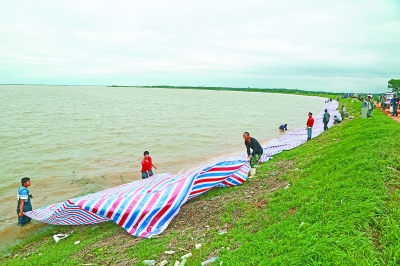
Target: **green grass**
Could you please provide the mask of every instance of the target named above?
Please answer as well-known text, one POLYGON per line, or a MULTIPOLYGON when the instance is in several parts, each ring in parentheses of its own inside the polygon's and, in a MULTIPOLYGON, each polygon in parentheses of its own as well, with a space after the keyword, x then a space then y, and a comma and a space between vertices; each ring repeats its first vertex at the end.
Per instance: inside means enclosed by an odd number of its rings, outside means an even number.
MULTIPOLYGON (((359 102, 341 99, 349 112, 356 117, 336 126, 309 142, 293 150, 279 154, 259 168, 256 178, 239 187, 212 190, 188 204, 199 202, 212 203, 211 198, 221 196, 223 207, 215 215, 204 218, 199 209, 199 218, 211 227, 197 233, 197 227, 184 226, 175 228, 173 222, 168 230, 157 238, 140 240, 128 235, 114 223, 105 223, 97 226, 63 227, 53 227, 32 237, 11 250, 12 255, 0 260, 0 265, 77 265, 87 263, 94 265, 141 264, 146 259, 160 260, 167 258, 170 266, 189 250, 194 254, 185 265, 198 265, 208 257, 218 256, 217 266, 221 261, 225 265, 400 265, 400 190, 400 148, 399 144, 400 124, 392 120, 378 110, 373 111, 374 119, 358 119, 359 102), (274 171, 282 174, 278 176, 279 181, 290 183, 290 188, 254 195, 254 201, 246 200, 245 195, 271 176, 274 171), (71 236, 55 244, 51 237, 54 232, 67 232, 74 230, 71 236), (228 226, 228 233, 219 236, 218 232, 223 225, 228 226), (254 202, 266 201, 266 205, 255 209, 254 202), (177 250, 176 254, 167 256, 163 254, 165 250, 177 250), (195 243, 203 243, 202 249, 194 249, 195 243), (28 251, 35 253, 22 260, 28 251), (73 245, 76 240, 82 241, 80 245, 73 245), (290 162, 288 169, 281 169, 290 162), (14 258, 14 254, 21 254, 14 258)), ((185 208, 175 219, 185 218, 185 208)))

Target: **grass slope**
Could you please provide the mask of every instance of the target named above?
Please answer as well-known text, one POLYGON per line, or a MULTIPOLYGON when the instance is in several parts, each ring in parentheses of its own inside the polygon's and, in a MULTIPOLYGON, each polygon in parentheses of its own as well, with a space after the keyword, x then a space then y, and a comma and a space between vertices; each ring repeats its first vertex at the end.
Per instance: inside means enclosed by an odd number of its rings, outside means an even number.
POLYGON ((278 155, 272 160, 262 165, 255 178, 238 187, 223 189, 215 189, 185 204, 179 214, 161 236, 151 239, 136 239, 111 222, 93 226, 65 227, 51 227, 46 231, 33 236, 11 250, 11 255, 0 260, 0 265, 77 265, 87 263, 94 265, 126 265, 141 264, 144 259, 162 260, 167 259, 171 265, 189 250, 194 254, 185 265, 200 265, 200 262, 211 257, 220 257, 214 265, 226 265, 400 265, 400 210, 399 205, 400 189, 399 124, 377 110, 373 111, 374 119, 358 119, 359 102, 344 99, 348 111, 357 117, 333 127, 323 134, 298 148, 278 155), (51 236, 55 233, 72 231, 71 236, 55 244, 51 236), (164 255, 165 250, 177 251, 172 255, 164 255), (194 247, 197 242, 203 245, 199 250, 194 247), (79 245, 73 245, 76 240, 82 241, 79 245), (289 188, 281 189, 289 183, 289 188))
MULTIPOLYGON (((290 189, 276 192, 270 197, 268 209, 265 213, 269 219, 263 219, 263 213, 256 213, 248 221, 261 220, 259 231, 253 234, 238 234, 237 240, 243 244, 235 253, 226 252, 221 259, 229 265, 235 264, 243 258, 248 258, 251 265, 302 265, 375 264, 400 264, 399 233, 398 188, 400 164, 398 139, 400 131, 400 126, 376 110, 375 117, 371 119, 355 119, 331 129, 326 133, 300 148, 278 155, 279 160, 294 160, 298 162, 298 171, 286 176, 291 184, 290 189)), ((263 170, 269 169, 267 163, 263 170)))

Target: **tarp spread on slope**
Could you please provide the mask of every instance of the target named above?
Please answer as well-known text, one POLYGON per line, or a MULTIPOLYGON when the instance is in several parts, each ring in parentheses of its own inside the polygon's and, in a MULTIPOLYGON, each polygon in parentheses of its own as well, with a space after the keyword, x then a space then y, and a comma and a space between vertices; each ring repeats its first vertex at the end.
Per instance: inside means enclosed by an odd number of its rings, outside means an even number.
MULTIPOLYGON (((42 222, 59 225, 71 225, 92 224, 112 220, 132 235, 139 237, 149 237, 162 233, 179 211, 181 206, 188 200, 198 196, 215 187, 224 187, 240 185, 246 181, 250 166, 247 160, 247 154, 240 154, 233 158, 209 165, 192 169, 182 174, 174 175, 169 173, 155 175, 150 178, 129 183, 107 189, 96 193, 73 199, 69 199, 62 203, 55 204, 25 213, 29 217, 42 222)), ((285 133, 283 137, 277 139, 265 149, 260 161, 264 163, 280 152, 294 148, 305 142, 307 138, 307 131, 303 128, 285 133)), ((324 111, 314 117, 315 121, 313 129, 313 137, 317 136, 323 132, 322 118, 324 111)), ((332 118, 328 126, 333 126, 333 115, 340 115, 337 111, 338 103, 334 101, 327 103, 326 108, 330 113, 332 118)))

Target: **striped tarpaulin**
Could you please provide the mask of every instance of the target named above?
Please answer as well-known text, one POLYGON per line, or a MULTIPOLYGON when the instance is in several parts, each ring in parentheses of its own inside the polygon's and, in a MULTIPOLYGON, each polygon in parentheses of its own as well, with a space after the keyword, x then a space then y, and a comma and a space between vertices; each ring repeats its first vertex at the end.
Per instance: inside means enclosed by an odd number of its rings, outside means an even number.
MULTIPOLYGON (((62 203, 55 204, 25 213, 29 217, 45 223, 60 225, 71 225, 92 224, 112 220, 132 235, 139 237, 149 237, 162 233, 179 211, 181 206, 188 200, 198 196, 215 187, 225 187, 241 185, 246 181, 250 166, 247 160, 247 154, 241 154, 229 159, 202 167, 194 168, 182 174, 174 175, 169 173, 155 175, 150 178, 121 185, 81 197, 67 200, 62 203)), ((286 133, 264 149, 260 162, 266 162, 275 155, 285 150, 289 150, 300 145, 307 140, 307 131, 303 128, 286 133)), ((314 117, 313 138, 323 132, 323 125, 322 121, 323 111, 314 117)), ((332 117, 340 114, 335 110, 339 104, 335 101, 325 105, 332 117)), ((333 119, 331 118, 330 127, 333 119)))

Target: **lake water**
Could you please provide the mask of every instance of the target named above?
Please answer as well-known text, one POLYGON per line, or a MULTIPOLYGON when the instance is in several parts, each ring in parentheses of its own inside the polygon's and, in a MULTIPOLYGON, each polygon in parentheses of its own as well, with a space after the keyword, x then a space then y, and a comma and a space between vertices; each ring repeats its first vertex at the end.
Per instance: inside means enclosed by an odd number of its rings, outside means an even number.
POLYGON ((280 136, 278 125, 287 122, 289 130, 305 126, 308 112, 319 113, 324 107, 324 101, 317 97, 247 92, 143 88, 118 88, 95 86, 0 86, 0 247, 26 235, 44 225, 34 221, 26 227, 18 228, 16 212, 16 193, 22 177, 27 176, 31 178, 32 205, 36 208, 101 190, 105 188, 140 179, 140 163, 145 149, 149 151, 154 163, 158 168, 154 174, 169 172, 173 173, 230 156, 235 153, 245 152, 242 134, 247 131, 262 143, 280 136))

